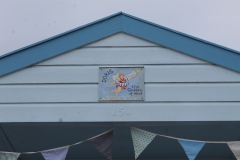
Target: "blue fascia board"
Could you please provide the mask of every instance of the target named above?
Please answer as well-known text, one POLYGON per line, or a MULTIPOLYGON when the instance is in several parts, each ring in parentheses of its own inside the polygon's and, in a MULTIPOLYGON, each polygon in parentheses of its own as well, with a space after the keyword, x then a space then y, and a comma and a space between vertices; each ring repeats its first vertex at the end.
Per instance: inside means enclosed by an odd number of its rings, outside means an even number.
POLYGON ((93 42, 99 40, 117 33, 122 32, 141 38, 166 47, 183 53, 224 67, 235 71, 240 72, 240 53, 236 51, 193 37, 180 32, 175 31, 159 25, 149 22, 127 14, 120 12, 104 18, 83 26, 77 28, 31 45, 9 53, 0 57, 0 76, 2 76, 32 65, 69 51, 83 46, 93 42))
POLYGON ((51 37, 38 42, 32 44, 21 48, 10 52, 0 56, 0 59, 4 57, 8 56, 12 54, 16 54, 15 53, 29 48, 45 42, 55 39, 68 34, 72 32, 74 32, 81 29, 85 28, 100 22, 103 21, 107 20, 116 16, 118 16, 124 13, 120 12, 119 12, 114 14, 113 14, 109 16, 103 18, 92 22, 76 28, 70 30, 57 35, 51 37))
POLYGON ((138 19, 131 17, 127 15, 122 18, 122 31, 129 34, 152 42, 160 45, 191 56, 210 62, 235 71, 240 72, 240 53, 236 51, 223 47, 212 44, 209 42, 192 37, 178 32, 172 31, 163 27, 156 26, 138 19))
POLYGON ((7 74, 18 70, 32 65, 61 54, 77 48, 88 44, 106 37, 110 36, 119 32, 121 32, 121 18, 122 18, 120 14, 118 14, 103 20, 94 23, 82 28, 62 34, 48 40, 43 41, 27 47, 23 48, 11 53, 5 55, 0 58, 0 77, 7 74))
POLYGON ((122 14, 122 15, 126 15, 124 16, 129 17, 136 20, 147 23, 148 24, 161 28, 167 31, 168 31, 184 36, 191 38, 194 40, 195 40, 207 43, 208 44, 213 45, 220 48, 234 52, 237 52, 235 53, 240 54, 240 52, 232 49, 230 48, 225 47, 211 42, 195 37, 181 32, 165 27, 155 23, 151 22, 148 21, 134 16, 121 12, 118 12, 122 14))

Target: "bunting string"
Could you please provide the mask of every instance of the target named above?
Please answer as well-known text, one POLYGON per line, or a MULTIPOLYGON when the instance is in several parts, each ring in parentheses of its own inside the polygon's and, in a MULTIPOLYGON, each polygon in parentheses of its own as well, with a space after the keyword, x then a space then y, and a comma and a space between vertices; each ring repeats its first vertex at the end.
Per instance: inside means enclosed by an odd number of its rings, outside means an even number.
MULTIPOLYGON (((237 142, 235 143, 239 142, 240 142, 240 141, 205 141, 195 140, 187 139, 179 138, 171 136, 164 135, 160 134, 152 133, 154 134, 156 134, 158 136, 167 138, 171 139, 182 140, 196 142, 211 143, 222 143, 220 144, 225 143, 227 143, 234 142, 232 143, 237 142)), ((132 127, 133 128, 141 131, 146 132, 146 131, 138 128, 132 127)), ((150 131, 147 131, 148 132, 150 131)), ((153 132, 150 132, 151 133, 153 132)))
POLYGON ((56 148, 45 150, 33 152, 19 152, 17 153, 24 154, 34 154, 38 153, 47 152, 60 149, 73 146, 77 145, 90 140, 103 135, 114 130, 115 129, 110 129, 112 130, 109 130, 100 134, 99 134, 95 136, 82 141, 77 142, 73 144, 68 145, 56 148))
MULTIPOLYGON (((190 160, 194 160, 195 158, 206 143, 208 143, 223 144, 223 143, 227 144, 237 159, 240 160, 240 141, 205 141, 186 139, 154 133, 134 127, 131 127, 131 132, 135 154, 135 159, 139 158, 138 157, 149 144, 153 141, 156 136, 158 136, 166 138, 178 140, 178 141, 182 147, 186 154, 189 159, 190 160)), ((81 144, 82 143, 87 141, 103 155, 107 158, 107 159, 112 160, 112 155, 113 133, 113 129, 107 131, 90 138, 68 145, 56 148, 45 150, 33 152, 10 152, 0 151, 0 159, 7 160, 7 159, 12 160, 17 160, 18 156, 21 154, 30 154, 41 153, 45 159, 46 160, 65 160, 69 147, 81 144)))

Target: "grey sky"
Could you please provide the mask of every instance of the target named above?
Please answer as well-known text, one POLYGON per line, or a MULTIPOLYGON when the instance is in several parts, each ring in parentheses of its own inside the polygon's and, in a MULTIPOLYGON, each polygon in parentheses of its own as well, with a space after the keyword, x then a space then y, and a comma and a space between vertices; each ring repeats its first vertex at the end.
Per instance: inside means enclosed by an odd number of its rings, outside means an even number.
POLYGON ((0 55, 4 54, 47 38, 85 24, 115 13, 121 11, 132 15, 161 25, 217 44, 240 51, 240 0, 164 0, 82 0, 10 0, 0 0, 0 55))

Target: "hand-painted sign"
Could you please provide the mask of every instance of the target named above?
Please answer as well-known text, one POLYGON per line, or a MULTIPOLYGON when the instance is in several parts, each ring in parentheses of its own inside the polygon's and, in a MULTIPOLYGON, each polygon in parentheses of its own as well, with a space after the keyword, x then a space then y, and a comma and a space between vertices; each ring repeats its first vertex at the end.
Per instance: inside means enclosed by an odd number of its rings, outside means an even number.
POLYGON ((99 92, 98 96, 99 101, 129 101, 134 100, 134 101, 138 100, 143 101, 144 99, 144 91, 145 93, 144 86, 144 68, 142 67, 99 67, 99 92))

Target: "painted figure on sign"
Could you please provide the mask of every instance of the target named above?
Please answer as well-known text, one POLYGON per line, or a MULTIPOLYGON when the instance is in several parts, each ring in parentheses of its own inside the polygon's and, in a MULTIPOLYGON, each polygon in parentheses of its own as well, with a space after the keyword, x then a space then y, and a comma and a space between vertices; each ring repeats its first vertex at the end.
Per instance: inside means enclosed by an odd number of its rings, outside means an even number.
POLYGON ((135 78, 137 70, 136 73, 134 70, 133 72, 125 76, 125 74, 123 73, 119 73, 115 75, 112 76, 112 79, 115 81, 109 84, 110 85, 116 85, 116 89, 110 92, 113 93, 115 92, 117 97, 118 93, 126 89, 127 85, 129 84, 129 80, 133 79, 134 78, 135 78))

